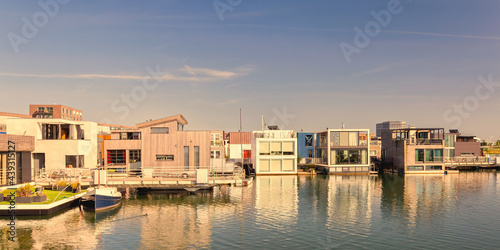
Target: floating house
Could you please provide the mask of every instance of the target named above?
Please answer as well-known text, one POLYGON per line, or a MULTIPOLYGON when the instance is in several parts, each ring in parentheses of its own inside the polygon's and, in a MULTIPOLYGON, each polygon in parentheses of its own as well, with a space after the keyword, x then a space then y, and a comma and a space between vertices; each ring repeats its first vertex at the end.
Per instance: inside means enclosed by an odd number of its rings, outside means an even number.
POLYGON ((329 174, 370 174, 370 163, 369 156, 370 148, 369 129, 329 129, 327 130, 316 133, 316 164, 325 168, 329 174))
POLYGON ((273 129, 272 130, 254 131, 252 133, 252 150, 254 153, 252 156, 252 160, 256 175, 283 174, 297 174, 297 139, 293 130, 280 130, 276 127, 268 127, 273 129))
POLYGON ((444 128, 406 128, 402 129, 386 130, 382 131, 382 159, 386 165, 400 173, 412 174, 413 173, 444 173, 444 167, 443 154, 445 147, 444 132, 444 128))

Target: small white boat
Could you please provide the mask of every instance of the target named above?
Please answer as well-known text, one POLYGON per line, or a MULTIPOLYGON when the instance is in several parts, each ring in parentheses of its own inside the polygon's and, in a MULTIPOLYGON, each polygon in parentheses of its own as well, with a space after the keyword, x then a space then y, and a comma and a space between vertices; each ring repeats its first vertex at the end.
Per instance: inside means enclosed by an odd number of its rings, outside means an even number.
POLYGON ((119 206, 121 202, 122 194, 118 191, 116 187, 99 186, 95 187, 88 188, 86 194, 82 198, 82 205, 85 210, 94 211, 98 212, 104 210, 113 208, 119 206))

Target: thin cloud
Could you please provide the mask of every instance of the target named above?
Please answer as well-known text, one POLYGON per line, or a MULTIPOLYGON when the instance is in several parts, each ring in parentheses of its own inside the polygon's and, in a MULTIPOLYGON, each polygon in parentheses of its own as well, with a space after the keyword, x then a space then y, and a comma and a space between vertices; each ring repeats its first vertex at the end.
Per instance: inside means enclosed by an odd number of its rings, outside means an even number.
POLYGON ((91 80, 100 79, 125 80, 137 80, 159 78, 165 81, 197 82, 211 82, 221 80, 225 80, 247 75, 253 69, 249 68, 238 68, 233 71, 224 71, 205 68, 194 68, 187 65, 183 68, 175 70, 175 74, 166 74, 161 76, 155 77, 148 75, 123 75, 101 74, 30 74, 8 73, 4 73, 0 72, 0 77, 21 77, 59 79, 87 79, 91 80))
POLYGON ((386 33, 403 34, 416 35, 431 36, 448 37, 459 38, 478 39, 496 40, 500 40, 500 37, 481 36, 467 35, 460 35, 441 33, 419 32, 409 31, 408 31, 387 30, 383 31, 380 31, 386 33))

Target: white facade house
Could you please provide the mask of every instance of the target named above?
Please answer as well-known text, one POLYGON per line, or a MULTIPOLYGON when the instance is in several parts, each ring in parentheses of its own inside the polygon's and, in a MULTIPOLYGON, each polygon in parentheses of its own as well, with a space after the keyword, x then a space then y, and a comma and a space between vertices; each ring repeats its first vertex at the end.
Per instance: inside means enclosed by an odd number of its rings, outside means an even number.
POLYGON ((297 174, 297 139, 293 130, 266 130, 262 131, 252 131, 252 160, 256 175, 275 174, 297 174))
POLYGON ((72 121, 64 119, 48 119, 26 118, 9 117, 1 116, 0 123, 6 124, 6 134, 33 136, 35 137, 35 149, 31 155, 31 162, 32 176, 36 176, 44 171, 49 173, 55 170, 70 168, 84 168, 88 169, 97 167, 97 136, 98 128, 97 123, 86 121, 72 121))
POLYGON ((369 174, 370 170, 370 160, 369 156, 370 148, 370 138, 369 129, 330 129, 316 133, 316 164, 325 167, 330 174, 369 174))

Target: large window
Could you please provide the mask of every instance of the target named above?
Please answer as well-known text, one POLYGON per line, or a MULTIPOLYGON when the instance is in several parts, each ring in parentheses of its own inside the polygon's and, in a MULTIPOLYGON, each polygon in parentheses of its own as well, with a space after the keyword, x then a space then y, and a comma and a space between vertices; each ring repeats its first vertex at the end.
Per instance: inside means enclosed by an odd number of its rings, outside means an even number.
POLYGON ((66 155, 66 168, 83 168, 84 166, 84 156, 82 155, 66 155))
POLYGON ((167 127, 151 127, 151 134, 168 134, 169 132, 169 128, 167 127))
POLYGON ((129 153, 129 162, 132 163, 141 162, 141 151, 139 150, 130 150, 129 153))
POLYGON ((331 150, 331 165, 356 165, 367 164, 367 153, 368 153, 366 149, 359 150, 355 149, 357 150, 331 150))
POLYGON ((455 135, 446 135, 444 136, 445 142, 445 147, 455 147, 455 135))
POLYGON ((415 152, 415 162, 439 162, 443 161, 443 150, 441 149, 416 149, 415 152))
POLYGON ((125 164, 126 154, 125 155, 125 150, 108 150, 107 153, 107 164, 125 164))
POLYGON ((262 155, 294 155, 295 153, 295 145, 293 141, 273 141, 271 142, 260 142, 259 147, 259 154, 262 155))

